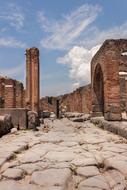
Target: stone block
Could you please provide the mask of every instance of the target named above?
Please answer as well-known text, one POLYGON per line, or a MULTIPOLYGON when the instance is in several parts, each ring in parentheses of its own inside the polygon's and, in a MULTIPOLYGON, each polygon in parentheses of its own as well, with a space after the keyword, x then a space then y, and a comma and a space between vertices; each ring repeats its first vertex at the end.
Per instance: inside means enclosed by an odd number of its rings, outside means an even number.
POLYGON ((11 115, 7 114, 6 114, 2 116, 0 116, 0 138, 3 134, 4 135, 10 132, 11 128, 13 128, 12 119, 11 115))
POLYGON ((28 114, 28 129, 36 129, 36 127, 40 125, 38 113, 33 111, 28 111, 27 116, 28 114))
POLYGON ((27 112, 28 110, 24 108, 0 108, 0 115, 10 114, 12 118, 12 122, 13 126, 18 127, 20 129, 26 129, 27 127, 27 112))

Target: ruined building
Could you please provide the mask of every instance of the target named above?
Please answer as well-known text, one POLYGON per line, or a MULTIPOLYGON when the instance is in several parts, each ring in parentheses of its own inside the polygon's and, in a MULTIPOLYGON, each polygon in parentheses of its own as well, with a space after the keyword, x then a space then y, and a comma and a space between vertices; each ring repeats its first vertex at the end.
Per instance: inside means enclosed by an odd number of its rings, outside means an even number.
POLYGON ((24 106, 24 93, 25 95, 23 84, 20 82, 16 80, 11 79, 6 77, 0 77, 0 108, 23 108, 24 106))
POLYGON ((106 120, 120 120, 125 117, 126 117, 127 107, 127 53, 127 40, 121 39, 119 40, 106 40, 102 46, 93 58, 91 64, 91 75, 92 79, 91 83, 92 101, 92 116, 104 116, 106 120))
MULTIPOLYGON (((68 112, 76 112, 93 113, 90 115, 94 117, 99 116, 103 116, 107 120, 117 120, 119 121, 123 119, 127 119, 127 40, 121 39, 119 40, 106 40, 93 58, 91 62, 91 84, 78 89, 72 93, 63 95, 59 97, 60 101, 60 106, 66 106, 68 112)), ((43 100, 43 109, 47 107, 48 102, 43 100)))
POLYGON ((40 89, 39 78, 39 50, 36 48, 31 48, 26 50, 26 90, 24 90, 23 84, 20 82, 16 80, 5 77, 0 77, 0 108, 27 108, 30 110, 38 112, 39 110, 39 101, 40 97, 39 93, 40 89))
POLYGON ((36 48, 31 48, 26 50, 26 107, 31 110, 34 111, 38 112, 39 110, 40 91, 39 72, 39 50, 36 48))

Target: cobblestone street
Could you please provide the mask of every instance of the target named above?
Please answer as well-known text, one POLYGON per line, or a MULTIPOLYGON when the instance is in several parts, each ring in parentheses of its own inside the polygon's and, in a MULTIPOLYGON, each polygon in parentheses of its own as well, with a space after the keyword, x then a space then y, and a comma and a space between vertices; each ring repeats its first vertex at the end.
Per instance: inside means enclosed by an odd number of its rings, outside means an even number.
POLYGON ((10 134, 5 136, 0 139, 0 190, 127 190, 127 141, 121 137, 100 129, 96 127, 88 121, 84 123, 74 123, 67 119, 63 119, 61 120, 55 120, 53 123, 49 120, 45 120, 45 128, 40 128, 40 131, 35 132, 26 130, 20 131, 16 134, 10 134))

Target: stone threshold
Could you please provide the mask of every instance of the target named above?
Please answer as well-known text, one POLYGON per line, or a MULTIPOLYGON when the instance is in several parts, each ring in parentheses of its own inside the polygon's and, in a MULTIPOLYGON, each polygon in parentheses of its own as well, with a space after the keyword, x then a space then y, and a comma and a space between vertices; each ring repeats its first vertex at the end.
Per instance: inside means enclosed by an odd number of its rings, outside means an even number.
POLYGON ((98 126, 98 127, 111 132, 127 139, 127 121, 119 121, 121 122, 115 121, 107 121, 103 118, 105 117, 94 117, 89 120, 95 125, 98 126))

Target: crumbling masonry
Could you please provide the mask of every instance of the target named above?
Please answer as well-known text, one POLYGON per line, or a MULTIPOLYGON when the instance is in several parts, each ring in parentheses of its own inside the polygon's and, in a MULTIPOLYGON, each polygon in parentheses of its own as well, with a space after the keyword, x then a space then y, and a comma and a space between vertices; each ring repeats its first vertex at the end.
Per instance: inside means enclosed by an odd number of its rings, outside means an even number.
POLYGON ((21 82, 5 77, 0 77, 0 108, 23 108, 24 106, 24 93, 25 95, 23 84, 21 82))
POLYGON ((100 49, 93 58, 91 64, 91 75, 92 79, 91 83, 92 97, 92 116, 104 116, 106 120, 120 120, 124 117, 126 117, 127 105, 127 54, 126 56, 127 48, 127 40, 121 39, 119 40, 106 40, 100 49))

